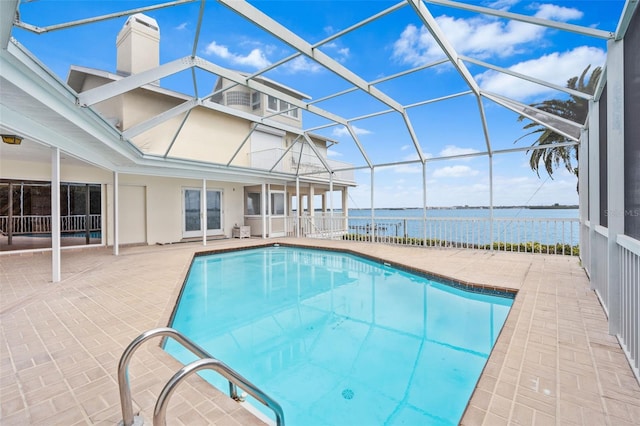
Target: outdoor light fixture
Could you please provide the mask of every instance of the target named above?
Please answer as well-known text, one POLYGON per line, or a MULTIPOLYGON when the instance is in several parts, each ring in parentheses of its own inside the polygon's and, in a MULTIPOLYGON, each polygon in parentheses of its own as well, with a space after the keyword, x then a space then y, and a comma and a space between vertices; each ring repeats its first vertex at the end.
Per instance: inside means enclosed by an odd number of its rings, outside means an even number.
POLYGON ((5 134, 1 135, 2 139, 3 142, 8 144, 15 145, 20 145, 23 139, 22 137, 15 135, 3 135, 5 134))

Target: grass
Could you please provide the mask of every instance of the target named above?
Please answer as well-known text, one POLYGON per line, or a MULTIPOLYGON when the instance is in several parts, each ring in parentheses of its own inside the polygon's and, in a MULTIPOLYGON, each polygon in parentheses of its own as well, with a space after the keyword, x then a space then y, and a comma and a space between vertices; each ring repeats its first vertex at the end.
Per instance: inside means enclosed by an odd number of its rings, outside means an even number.
POLYGON ((556 243, 558 244, 544 244, 537 242, 510 243, 506 242, 494 242, 491 244, 477 244, 449 241, 437 239, 426 239, 406 237, 382 236, 384 237, 358 234, 344 234, 342 239, 352 241, 369 241, 399 245, 435 247, 456 248, 463 248, 483 250, 492 250, 510 252, 534 253, 579 256, 579 246, 575 245, 556 243))

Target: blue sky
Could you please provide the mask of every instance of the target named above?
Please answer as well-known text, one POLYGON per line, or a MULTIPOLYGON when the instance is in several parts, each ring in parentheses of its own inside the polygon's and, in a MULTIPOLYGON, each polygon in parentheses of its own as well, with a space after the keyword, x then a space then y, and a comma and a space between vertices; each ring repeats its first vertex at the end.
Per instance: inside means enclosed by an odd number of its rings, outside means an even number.
MULTIPOLYGON (((580 74, 587 65, 603 65, 607 46, 604 40, 431 4, 426 5, 458 53, 563 86, 569 78, 580 74)), ((444 58, 443 53, 411 8, 407 6, 321 46, 321 50, 369 82, 444 58)), ((230 69, 254 72, 294 53, 294 49, 212 0, 207 3, 196 55, 230 69)), ((13 35, 64 81, 71 63, 115 72, 115 38, 126 17, 36 36, 19 29, 13 35)), ((407 110, 425 157, 430 158, 483 151, 486 146, 476 100, 471 94, 407 110)), ((312 44, 398 3, 385 1, 258 1, 250 3, 312 44)), ((542 172, 540 178, 529 168, 525 152, 493 156, 494 205, 577 203, 576 178, 560 168, 551 180, 542 172)), ((427 162, 427 204, 434 206, 489 204, 489 161, 487 157, 427 162)), ((467 3, 615 32, 624 1, 613 0, 575 1, 537 1, 499 0, 467 3)), ((388 114, 353 122, 361 142, 374 164, 417 159, 415 148, 399 114, 388 114)), ((441 65, 375 86, 404 105, 467 91, 468 87, 451 65, 441 65)), ((31 24, 43 26, 149 5, 151 1, 43 0, 21 4, 21 20, 31 24)), ((158 21, 161 33, 161 64, 191 54, 200 3, 194 3, 146 13, 158 21)), ((349 83, 306 57, 300 57, 268 72, 264 75, 318 99, 351 87, 349 83)), ((375 207, 419 207, 422 202, 422 166, 406 165, 375 170, 375 207)), ((541 86, 524 83, 467 62, 468 69, 483 89, 527 103, 565 95, 541 86)), ((493 150, 530 145, 532 138, 513 143, 524 134, 516 114, 487 100, 483 101, 493 150)), ((348 119, 388 109, 384 104, 359 91, 316 105, 348 119)), ((364 166, 365 162, 345 129, 338 126, 316 131, 340 141, 331 151, 332 160, 364 166)), ((368 170, 355 171, 359 186, 350 192, 352 207, 370 207, 370 177, 368 170)), ((163 79, 166 88, 194 94, 190 72, 163 79)), ((211 92, 216 77, 198 72, 199 96, 211 92)), ((325 119, 305 113, 304 128, 325 125, 325 119)))

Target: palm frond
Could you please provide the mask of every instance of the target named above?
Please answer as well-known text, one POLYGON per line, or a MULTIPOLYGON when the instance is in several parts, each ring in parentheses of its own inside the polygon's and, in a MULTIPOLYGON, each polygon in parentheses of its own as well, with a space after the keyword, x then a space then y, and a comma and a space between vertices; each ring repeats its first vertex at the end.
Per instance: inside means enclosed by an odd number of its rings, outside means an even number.
MULTIPOLYGON (((560 143, 569 141, 569 139, 556 133, 545 126, 534 121, 529 121, 522 128, 528 132, 516 139, 514 143, 532 135, 539 135, 526 153, 530 153, 529 164, 539 177, 541 167, 552 177, 554 171, 562 165, 571 173, 578 175, 577 161, 579 156, 577 146, 555 146, 560 143)), ((570 120, 583 125, 588 117, 588 102, 589 101, 571 94, 567 99, 549 99, 529 105, 534 108, 545 113, 570 120)), ((587 82, 586 78, 592 65, 588 65, 579 76, 575 76, 567 80, 566 87, 575 90, 590 94, 594 93, 602 72, 601 67, 596 67, 591 73, 587 82)), ((521 114, 517 119, 519 122, 531 119, 521 114)))

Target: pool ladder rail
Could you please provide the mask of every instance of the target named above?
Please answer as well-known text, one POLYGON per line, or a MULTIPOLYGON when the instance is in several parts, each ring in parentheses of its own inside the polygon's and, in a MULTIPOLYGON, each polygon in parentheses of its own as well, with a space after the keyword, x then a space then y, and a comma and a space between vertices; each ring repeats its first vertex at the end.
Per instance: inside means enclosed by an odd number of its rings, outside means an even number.
POLYGON ((144 424, 142 416, 134 416, 133 412, 131 392, 129 384, 128 371, 129 362, 135 352, 143 343, 152 338, 160 336, 172 338, 201 359, 184 366, 169 380, 160 393, 154 409, 153 426, 165 426, 168 401, 179 384, 188 376, 202 370, 213 370, 227 379, 229 384, 229 396, 236 401, 244 400, 238 394, 237 387, 241 388, 275 413, 277 426, 284 426, 284 414, 280 405, 255 385, 221 361, 215 358, 195 343, 173 328, 164 327, 150 330, 143 333, 132 341, 127 347, 121 356, 118 367, 118 380, 122 413, 122 420, 117 426, 140 426, 144 424))

